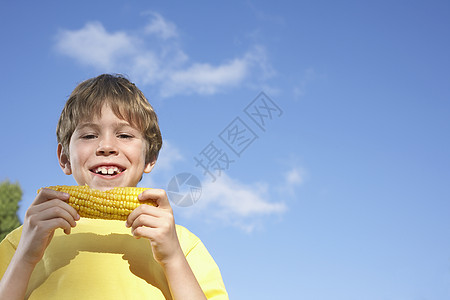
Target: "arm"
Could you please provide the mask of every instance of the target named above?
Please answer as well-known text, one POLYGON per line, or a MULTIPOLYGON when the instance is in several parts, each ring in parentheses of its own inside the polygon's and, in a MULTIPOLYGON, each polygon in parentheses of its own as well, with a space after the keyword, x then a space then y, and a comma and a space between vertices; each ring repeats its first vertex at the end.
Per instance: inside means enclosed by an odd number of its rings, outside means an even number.
POLYGON ((174 300, 189 299, 206 299, 204 294, 187 261, 182 250, 177 236, 173 214, 173 212, 164 190, 150 189, 143 192, 139 197, 140 200, 153 200, 157 206, 141 205, 132 212, 128 218, 127 222, 127 226, 131 228, 133 235, 138 238, 143 237, 149 239, 155 260, 161 265, 164 271, 172 296, 174 300))
POLYGON ((77 211, 63 201, 69 200, 67 194, 47 189, 42 189, 26 213, 23 226, 22 233, 18 247, 7 268, 0 282, 0 299, 24 299, 29 280, 36 265, 42 258, 45 251, 52 238, 56 228, 62 228, 66 234, 70 233, 72 227, 76 225, 75 221, 79 219, 77 211))

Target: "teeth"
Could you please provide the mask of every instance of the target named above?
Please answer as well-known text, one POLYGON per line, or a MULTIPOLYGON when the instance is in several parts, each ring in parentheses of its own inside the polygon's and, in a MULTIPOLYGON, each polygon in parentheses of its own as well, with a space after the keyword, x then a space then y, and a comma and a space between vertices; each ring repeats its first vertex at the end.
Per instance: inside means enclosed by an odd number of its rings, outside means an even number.
POLYGON ((96 172, 94 173, 105 175, 112 175, 121 173, 119 169, 120 168, 114 167, 99 167, 93 171, 96 172))

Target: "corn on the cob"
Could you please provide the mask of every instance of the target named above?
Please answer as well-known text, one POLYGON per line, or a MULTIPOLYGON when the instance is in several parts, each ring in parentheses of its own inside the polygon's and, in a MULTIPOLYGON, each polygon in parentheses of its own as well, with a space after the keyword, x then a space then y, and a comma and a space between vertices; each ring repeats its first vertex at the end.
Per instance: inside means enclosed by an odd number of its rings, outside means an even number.
POLYGON ((148 188, 126 187, 117 187, 110 190, 104 191, 93 189, 86 185, 84 186, 69 186, 60 185, 56 186, 50 186, 46 188, 67 193, 70 195, 68 203, 77 210, 78 214, 82 217, 98 219, 117 220, 126 220, 130 213, 141 204, 147 204, 154 205, 153 201, 139 201, 137 196, 148 188))

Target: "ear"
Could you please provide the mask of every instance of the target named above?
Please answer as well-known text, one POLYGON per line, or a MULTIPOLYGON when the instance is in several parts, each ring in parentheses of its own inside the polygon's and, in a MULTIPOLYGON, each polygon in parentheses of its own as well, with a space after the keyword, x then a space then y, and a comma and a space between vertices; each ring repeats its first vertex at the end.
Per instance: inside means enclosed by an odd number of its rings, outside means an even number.
POLYGON ((144 169, 144 173, 150 173, 155 165, 156 161, 157 160, 155 160, 151 162, 146 164, 144 169))
POLYGON ((72 173, 70 162, 68 155, 66 155, 64 150, 61 144, 58 144, 57 150, 57 154, 60 166, 63 171, 66 175, 71 175, 72 173))

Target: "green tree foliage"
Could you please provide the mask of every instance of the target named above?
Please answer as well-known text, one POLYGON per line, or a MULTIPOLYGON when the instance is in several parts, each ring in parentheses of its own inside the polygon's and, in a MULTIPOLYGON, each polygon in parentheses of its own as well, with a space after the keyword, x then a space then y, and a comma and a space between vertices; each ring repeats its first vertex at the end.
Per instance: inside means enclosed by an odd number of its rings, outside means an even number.
POLYGON ((18 183, 12 184, 7 180, 0 183, 0 241, 10 232, 14 229, 21 225, 20 221, 17 215, 17 212, 19 208, 19 202, 22 197, 22 189, 18 183))

